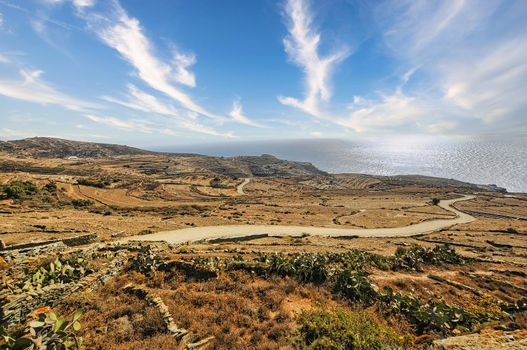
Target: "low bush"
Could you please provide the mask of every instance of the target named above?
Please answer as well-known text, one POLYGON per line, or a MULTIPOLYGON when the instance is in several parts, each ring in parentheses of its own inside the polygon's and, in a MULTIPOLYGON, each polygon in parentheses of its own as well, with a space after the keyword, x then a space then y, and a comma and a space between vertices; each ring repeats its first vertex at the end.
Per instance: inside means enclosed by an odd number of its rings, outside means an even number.
POLYGON ((77 184, 80 185, 93 187, 100 188, 105 188, 111 184, 107 181, 99 180, 94 180, 82 178, 77 180, 77 184))
POLYGON ((336 276, 333 286, 333 290, 338 294, 353 302, 356 302, 368 306, 372 304, 378 299, 379 295, 377 286, 373 284, 365 274, 360 272, 354 272, 350 270, 341 270, 336 276))
POLYGON ((92 272, 84 267, 85 263, 84 259, 79 257, 68 259, 59 259, 58 257, 52 262, 42 266, 37 270, 33 272, 25 271, 25 279, 20 286, 25 290, 29 290, 36 289, 51 285, 67 283, 79 280, 79 279, 92 272))
POLYGON ((94 202, 88 199, 73 199, 71 202, 72 206, 76 208, 81 208, 93 206, 94 202))
POLYGON ((4 187, 3 190, 6 198, 14 199, 18 199, 29 196, 34 195, 39 193, 38 187, 30 181, 13 181, 4 187))
POLYGON ((78 321, 84 311, 78 310, 72 315, 71 320, 66 320, 63 316, 58 316, 46 307, 37 310, 37 318, 28 323, 29 333, 20 337, 10 334, 5 329, 0 326, 0 349, 5 350, 33 350, 42 349, 57 350, 80 349, 83 342, 83 338, 78 336, 77 332, 81 329, 81 325, 78 321))
POLYGON ((456 253, 455 249, 447 245, 439 245, 432 248, 427 248, 419 246, 411 248, 398 248, 395 253, 394 256, 389 259, 391 270, 422 271, 421 264, 439 266, 445 264, 457 264, 462 265, 470 262, 471 260, 456 253))
POLYGON ((230 187, 224 184, 223 184, 221 179, 217 177, 214 177, 210 182, 210 187, 215 188, 221 189, 228 188, 230 187))
POLYGON ((43 186, 42 190, 48 193, 53 194, 51 193, 56 193, 57 189, 57 186, 55 182, 50 182, 43 186))
POLYGON ((360 310, 349 311, 342 308, 335 308, 337 309, 327 311, 318 309, 318 310, 305 311, 300 314, 298 321, 298 327, 292 334, 293 345, 297 349, 337 350, 338 349, 374 350, 389 349, 400 349, 403 345, 399 335, 392 329, 375 321, 369 314, 364 311, 360 310))
POLYGON ((155 274, 158 270, 160 266, 164 261, 165 259, 158 255, 154 253, 150 246, 143 246, 145 247, 140 247, 137 255, 129 258, 127 270, 132 271, 137 271, 149 276, 155 274))
POLYGON ((394 293, 391 288, 385 287, 381 299, 388 309, 390 313, 401 315, 405 317, 409 322, 415 326, 417 335, 432 332, 444 335, 450 334, 455 329, 463 331, 467 331, 477 324, 487 320, 486 317, 482 319, 460 307, 451 306, 442 301, 438 303, 431 302, 423 303, 418 299, 410 295, 402 295, 398 293, 394 293))

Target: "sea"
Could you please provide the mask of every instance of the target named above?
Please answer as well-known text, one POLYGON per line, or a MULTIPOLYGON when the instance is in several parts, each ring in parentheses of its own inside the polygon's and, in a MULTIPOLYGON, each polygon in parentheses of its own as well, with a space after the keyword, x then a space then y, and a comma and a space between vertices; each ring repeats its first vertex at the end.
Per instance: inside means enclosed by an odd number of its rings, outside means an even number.
POLYGON ((510 192, 520 192, 527 193, 527 138, 491 138, 449 139, 431 137, 404 137, 354 141, 334 139, 310 139, 222 143, 191 145, 182 145, 158 148, 159 151, 196 153, 217 156, 229 156, 270 154, 282 159, 310 162, 322 170, 332 173, 354 173, 378 175, 423 175, 454 179, 479 184, 493 184, 505 188, 510 192))

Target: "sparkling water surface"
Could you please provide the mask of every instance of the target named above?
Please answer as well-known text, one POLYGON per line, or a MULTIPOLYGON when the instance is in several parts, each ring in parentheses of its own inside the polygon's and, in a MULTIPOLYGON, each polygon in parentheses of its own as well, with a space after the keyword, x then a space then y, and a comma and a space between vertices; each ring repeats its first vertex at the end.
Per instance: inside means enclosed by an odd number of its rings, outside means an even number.
POLYGON ((450 178, 480 184, 495 184, 506 189, 510 192, 527 192, 527 140, 521 139, 499 140, 477 139, 465 140, 435 139, 431 137, 417 139, 405 138, 370 141, 350 141, 319 139, 260 142, 239 142, 235 143, 165 147, 162 151, 179 152, 189 152, 219 156, 255 155, 268 154, 284 159, 310 162, 322 170, 332 173, 357 173, 379 175, 397 175, 414 174, 450 178))

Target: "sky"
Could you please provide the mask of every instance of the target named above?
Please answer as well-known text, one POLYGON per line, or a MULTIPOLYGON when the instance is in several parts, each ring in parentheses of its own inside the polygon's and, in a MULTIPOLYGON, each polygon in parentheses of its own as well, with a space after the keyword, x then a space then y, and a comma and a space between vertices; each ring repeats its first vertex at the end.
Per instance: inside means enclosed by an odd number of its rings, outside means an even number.
POLYGON ((0 139, 17 139, 36 136, 48 136, 89 141, 147 146, 309 138, 334 138, 353 140, 395 137, 525 137, 527 131, 527 0, 395 0, 391 1, 343 0, 321 1, 297 0, 155 0, 0 0, 0 139))

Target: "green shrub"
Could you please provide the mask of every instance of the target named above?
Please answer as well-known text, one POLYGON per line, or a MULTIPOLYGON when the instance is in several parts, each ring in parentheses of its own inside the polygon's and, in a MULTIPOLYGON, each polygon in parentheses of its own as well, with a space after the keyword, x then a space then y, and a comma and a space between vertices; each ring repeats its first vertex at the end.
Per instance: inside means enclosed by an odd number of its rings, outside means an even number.
POLYGON ((466 264, 471 260, 456 253, 456 250, 447 245, 439 245, 432 248, 427 248, 419 246, 407 249, 403 248, 398 248, 396 251, 394 256, 390 258, 391 269, 395 271, 397 270, 414 271, 422 271, 420 265, 422 264, 440 266, 444 264, 466 264))
POLYGON ((30 181, 13 181, 4 187, 3 191, 6 197, 12 199, 18 199, 29 196, 40 193, 38 187, 30 181))
POLYGON ((440 201, 438 198, 432 198, 432 204, 434 205, 438 205, 440 201))
POLYGON ((84 311, 78 309, 72 316, 71 320, 67 320, 61 316, 57 316, 54 312, 40 313, 37 318, 28 323, 29 334, 21 337, 16 337, 9 334, 4 328, 0 326, 0 350, 33 350, 42 349, 57 350, 80 349, 84 340, 76 334, 80 329, 81 325, 78 321, 84 311))
POLYGON ((100 188, 104 188, 108 186, 109 185, 109 181, 94 180, 81 178, 77 180, 77 184, 80 185, 93 187, 100 188))
POLYGON ((214 177, 210 182, 210 187, 215 188, 228 188, 228 186, 227 186, 221 182, 221 179, 217 177, 214 177))
POLYGON ((25 290, 30 290, 44 287, 50 285, 67 283, 75 281, 90 273, 91 271, 84 268, 85 263, 83 258, 78 257, 70 259, 60 259, 57 257, 54 261, 46 265, 42 266, 37 270, 33 272, 25 271, 25 275, 26 277, 21 286, 25 290))
POLYGON ((394 293, 391 288, 385 286, 382 298, 390 313, 403 315, 409 322, 415 326, 417 334, 421 334, 431 332, 447 335, 457 328, 462 331, 469 331, 473 326, 487 319, 480 320, 473 314, 460 307, 451 306, 442 301, 438 303, 431 302, 423 303, 416 298, 410 295, 402 295, 398 293, 394 293))
POLYGON ((71 202, 71 203, 75 208, 79 208, 92 206, 94 202, 88 199, 73 199, 71 202))
POLYGON ((280 255, 273 255, 270 260, 268 271, 270 274, 274 274, 282 276, 293 276, 301 282, 308 283, 310 282, 319 284, 325 282, 330 277, 331 273, 330 256, 326 254, 301 254, 290 258, 280 255))
POLYGON ((128 261, 128 265, 127 269, 133 271, 137 271, 142 273, 146 275, 152 275, 156 273, 161 265, 165 259, 158 255, 153 252, 150 246, 146 246, 144 247, 140 247, 137 255, 129 258, 128 261))
POLYGON ((57 186, 55 182, 50 182, 43 186, 42 190, 49 193, 55 193, 57 190, 57 186))
POLYGON ((304 311, 299 317, 298 322, 298 327, 292 335, 293 344, 296 349, 337 350, 345 350, 350 349, 365 350, 397 349, 403 346, 397 333, 392 329, 375 321, 368 313, 359 310, 351 311, 341 308, 327 311, 323 310, 304 311))
POLYGON ((351 301, 360 303, 368 306, 374 303, 377 299, 379 295, 377 286, 372 283, 364 273, 351 271, 352 270, 341 270, 336 276, 333 288, 334 291, 351 301))

